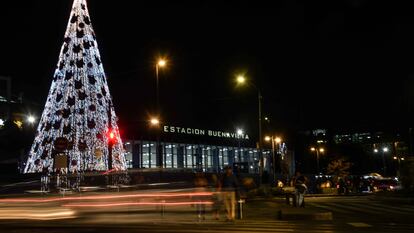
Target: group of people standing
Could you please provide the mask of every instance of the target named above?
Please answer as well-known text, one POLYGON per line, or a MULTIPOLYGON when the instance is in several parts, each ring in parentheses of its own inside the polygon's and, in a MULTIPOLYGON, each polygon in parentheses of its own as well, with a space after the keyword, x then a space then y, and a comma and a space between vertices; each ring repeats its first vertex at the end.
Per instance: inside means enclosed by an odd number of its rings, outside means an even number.
MULTIPOLYGON (((239 183, 237 177, 234 175, 231 167, 226 167, 224 173, 220 175, 213 174, 211 178, 212 184, 210 187, 207 179, 203 173, 196 173, 194 183, 195 188, 197 192, 201 192, 210 189, 213 193, 213 197, 212 199, 213 203, 212 208, 213 216, 216 220, 220 220, 220 213, 224 207, 226 215, 226 221, 234 221, 236 214, 236 199, 239 194, 239 183)), ((199 219, 205 219, 205 204, 197 204, 197 214, 199 219)), ((199 199, 200 203, 202 201, 200 197, 199 199)))

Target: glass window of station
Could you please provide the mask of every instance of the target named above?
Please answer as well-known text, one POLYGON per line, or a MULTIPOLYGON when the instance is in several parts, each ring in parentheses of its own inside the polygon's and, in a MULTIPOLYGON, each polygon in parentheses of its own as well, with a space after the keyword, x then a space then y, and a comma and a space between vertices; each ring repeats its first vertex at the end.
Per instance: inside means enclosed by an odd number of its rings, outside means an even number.
MULTIPOLYGON (((162 158, 162 166, 163 168, 180 169, 189 169, 197 171, 210 172, 217 172, 222 171, 225 166, 232 166, 235 164, 243 164, 248 173, 259 173, 259 151, 255 148, 249 148, 229 146, 221 146, 198 144, 175 143, 159 142, 159 148, 160 152, 158 153, 162 158)), ((128 168, 157 168, 157 142, 153 141, 126 141, 124 145, 126 152, 126 159, 128 168)), ((267 150, 263 150, 263 157, 271 153, 267 150)))

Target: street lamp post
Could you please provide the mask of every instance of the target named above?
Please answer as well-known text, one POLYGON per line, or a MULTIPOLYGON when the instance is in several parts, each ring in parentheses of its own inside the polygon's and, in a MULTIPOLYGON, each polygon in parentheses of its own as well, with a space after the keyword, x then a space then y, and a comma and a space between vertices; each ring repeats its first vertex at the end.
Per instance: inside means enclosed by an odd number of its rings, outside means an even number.
POLYGON ((386 147, 385 146, 382 150, 382 154, 383 168, 384 176, 386 176, 387 170, 387 168, 385 158, 385 153, 388 152, 388 148, 386 147))
MULTIPOLYGON (((156 70, 156 113, 159 118, 160 113, 160 109, 159 84, 159 69, 165 67, 166 65, 166 60, 161 58, 160 60, 159 58, 155 66, 156 70)), ((159 130, 157 130, 156 150, 157 161, 159 169, 160 168, 164 167, 163 166, 162 149, 160 147, 160 142, 159 144, 160 139, 159 130)), ((154 126, 159 124, 159 120, 157 118, 157 122, 153 122, 153 120, 151 120, 151 124, 154 126)))
POLYGON ((401 173, 400 175, 401 169, 401 161, 404 161, 405 159, 404 157, 396 156, 394 156, 393 159, 398 161, 398 164, 397 177, 400 177, 401 173))
POLYGON ((310 150, 316 152, 316 156, 317 168, 317 173, 318 175, 320 173, 319 166, 320 168, 319 163, 319 153, 323 153, 325 150, 326 149, 322 148, 311 147, 310 150))
MULTIPOLYGON (((259 169, 260 183, 262 183, 262 176, 264 168, 264 164, 262 152, 262 125, 262 97, 260 89, 255 85, 253 83, 249 82, 248 84, 253 87, 257 91, 258 95, 258 135, 259 133, 258 142, 259 162, 259 169)), ((246 78, 244 76, 240 75, 238 76, 237 76, 236 80, 239 85, 242 85, 247 84, 246 78)))
POLYGON ((165 66, 166 64, 166 60, 162 59, 159 59, 156 64, 155 69, 156 67, 156 104, 157 114, 159 114, 160 109, 159 92, 159 69, 165 66))
POLYGON ((275 141, 273 137, 274 136, 266 136, 265 139, 265 141, 271 142, 272 159, 272 170, 273 180, 275 180, 275 141))
MULTIPOLYGON (((258 147, 259 151, 260 163, 260 176, 262 176, 264 168, 264 161, 262 151, 262 129, 262 96, 260 91, 256 86, 256 89, 258 93, 258 122, 259 138, 258 147)), ((255 87, 254 84, 253 86, 255 87)))
MULTIPOLYGON (((385 153, 389 151, 388 147, 383 147, 381 151, 382 151, 382 155, 383 171, 383 175, 385 176, 387 172, 387 169, 385 157, 385 153)), ((375 148, 374 151, 374 153, 378 153, 379 152, 378 149, 375 148)))
POLYGON ((150 127, 155 128, 156 132, 156 143, 155 147, 156 157, 156 167, 161 168, 163 167, 163 159, 160 146, 159 134, 160 128, 160 122, 159 118, 155 117, 151 117, 149 121, 150 127))
POLYGON ((272 153, 272 172, 273 182, 277 181, 276 180, 276 146, 277 144, 277 148, 279 151, 279 146, 281 142, 281 138, 279 137, 270 136, 266 136, 265 139, 265 141, 271 141, 272 153))
POLYGON ((240 138, 243 134, 243 130, 242 129, 238 129, 237 131, 238 141, 238 163, 242 162, 241 161, 241 149, 240 138))

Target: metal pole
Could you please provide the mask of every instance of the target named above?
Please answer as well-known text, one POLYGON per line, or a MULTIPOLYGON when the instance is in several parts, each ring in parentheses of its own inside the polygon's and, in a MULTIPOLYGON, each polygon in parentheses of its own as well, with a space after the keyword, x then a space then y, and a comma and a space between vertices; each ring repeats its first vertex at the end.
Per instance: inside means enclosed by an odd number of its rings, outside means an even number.
POLYGON ((258 146, 260 163, 259 173, 260 177, 260 185, 262 182, 262 177, 264 169, 264 161, 262 151, 262 122, 261 124, 262 118, 262 109, 261 102, 262 96, 260 91, 258 88, 258 113, 259 117, 258 121, 259 127, 259 142, 258 146))
MULTIPOLYGON (((163 167, 163 163, 162 152, 160 149, 160 134, 159 129, 157 126, 156 139, 156 143, 155 148, 156 148, 155 152, 156 160, 156 167, 161 168, 163 167), (158 167, 157 165, 158 163, 158 167)), ((155 67, 156 67, 156 114, 158 118, 160 114, 160 109, 159 90, 159 69, 158 62, 155 67)))
POLYGON ((400 173, 401 165, 401 161, 400 163, 401 158, 398 156, 397 155, 398 164, 397 177, 400 178, 400 173))
POLYGON ((382 153, 383 167, 383 172, 384 174, 382 175, 386 176, 386 169, 387 171, 385 159, 385 154, 384 149, 382 153))
POLYGON ((276 174, 275 167, 276 167, 275 160, 275 141, 273 137, 273 136, 271 137, 272 141, 272 166, 273 172, 272 170, 273 174, 273 185, 276 181, 276 179, 275 172, 276 174))
POLYGON ((317 175, 319 175, 319 150, 317 147, 316 151, 317 159, 317 175))
POLYGON ((242 162, 241 161, 241 147, 240 140, 240 136, 239 134, 238 143, 238 163, 242 162))
POLYGON ((160 108, 159 99, 159 71, 158 64, 156 64, 156 113, 159 114, 159 106, 160 108))
POLYGON ((412 146, 413 148, 412 141, 412 128, 409 128, 409 151, 410 155, 413 155, 413 150, 412 146))

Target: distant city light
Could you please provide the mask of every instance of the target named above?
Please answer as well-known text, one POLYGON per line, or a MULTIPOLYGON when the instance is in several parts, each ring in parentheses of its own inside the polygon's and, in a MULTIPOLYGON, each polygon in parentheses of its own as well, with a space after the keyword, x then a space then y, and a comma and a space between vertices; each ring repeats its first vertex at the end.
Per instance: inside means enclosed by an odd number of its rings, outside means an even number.
POLYGON ((384 147, 383 150, 383 152, 388 152, 389 149, 386 147, 384 147))
POLYGON ((2 119, 0 119, 0 126, 4 126, 4 120, 2 119))
POLYGON ((266 136, 265 139, 265 141, 270 141, 271 139, 271 137, 270 136, 266 136))
POLYGON ((378 153, 378 149, 375 148, 373 151, 375 152, 373 153, 378 153))
POLYGON ((280 137, 276 137, 275 140, 276 143, 281 143, 282 139, 280 137))

